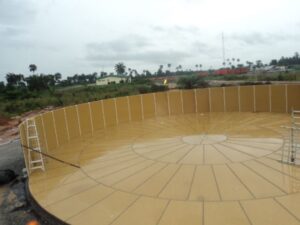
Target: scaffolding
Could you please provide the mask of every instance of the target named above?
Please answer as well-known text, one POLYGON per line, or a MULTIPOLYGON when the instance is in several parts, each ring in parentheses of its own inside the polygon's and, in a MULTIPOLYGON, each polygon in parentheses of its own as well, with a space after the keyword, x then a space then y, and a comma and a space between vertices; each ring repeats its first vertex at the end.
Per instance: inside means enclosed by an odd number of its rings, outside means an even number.
POLYGON ((281 161, 288 164, 299 165, 300 165, 300 154, 299 156, 300 148, 300 111, 294 110, 292 110, 291 117, 291 126, 286 126, 282 127, 286 130, 284 137, 284 141, 282 151, 282 156, 281 161))

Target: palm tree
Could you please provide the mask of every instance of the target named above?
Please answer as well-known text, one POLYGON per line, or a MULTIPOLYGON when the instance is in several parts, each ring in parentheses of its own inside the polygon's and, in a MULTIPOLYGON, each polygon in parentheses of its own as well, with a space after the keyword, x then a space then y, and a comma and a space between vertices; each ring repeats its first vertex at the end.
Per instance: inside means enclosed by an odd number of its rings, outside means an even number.
POLYGON ((34 64, 30 64, 29 67, 30 73, 31 71, 34 75, 34 73, 37 69, 37 66, 34 64))
POLYGON ((198 64, 196 64, 195 66, 196 68, 196 72, 198 68, 198 64))
POLYGON ((171 64, 170 62, 168 65, 167 63, 167 67, 169 68, 170 71, 172 65, 171 64))
POLYGON ((121 75, 125 73, 126 67, 124 64, 125 63, 119 62, 121 63, 117 63, 115 66, 115 70, 119 76, 120 75, 121 75))
POLYGON ((202 65, 202 64, 199 64, 200 69, 201 71, 202 65))

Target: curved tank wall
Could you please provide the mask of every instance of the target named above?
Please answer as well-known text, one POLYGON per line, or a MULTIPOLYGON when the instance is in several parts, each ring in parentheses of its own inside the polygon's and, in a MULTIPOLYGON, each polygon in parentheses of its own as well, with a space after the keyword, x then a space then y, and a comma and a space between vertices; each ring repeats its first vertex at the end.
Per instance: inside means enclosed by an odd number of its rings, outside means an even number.
MULTIPOLYGON (((194 113, 223 112, 271 112, 286 113, 290 112, 292 108, 296 109, 300 109, 300 85, 296 84, 291 84, 287 85, 273 85, 239 86, 187 90, 178 90, 146 94, 108 99, 71 106, 58 109, 38 115, 34 117, 41 146, 42 151, 46 153, 50 153, 65 144, 91 135, 97 131, 132 121, 141 121, 148 118, 177 115, 181 114, 194 113)), ((27 145, 26 123, 24 121, 19 127, 21 142, 23 145, 27 145)), ((28 165, 26 150, 23 148, 26 165, 28 165)))

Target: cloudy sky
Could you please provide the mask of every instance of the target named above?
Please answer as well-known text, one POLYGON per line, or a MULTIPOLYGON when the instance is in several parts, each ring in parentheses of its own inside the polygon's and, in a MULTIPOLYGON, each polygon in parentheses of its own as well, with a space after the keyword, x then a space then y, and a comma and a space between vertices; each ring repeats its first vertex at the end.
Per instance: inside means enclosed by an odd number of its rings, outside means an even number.
POLYGON ((61 72, 64 77, 78 73, 88 73, 104 71, 111 72, 115 63, 124 62, 127 67, 134 68, 139 70, 148 69, 152 71, 156 70, 160 64, 172 63, 173 70, 179 63, 186 69, 195 68, 194 64, 202 64, 204 69, 217 68, 222 65, 222 48, 221 35, 224 31, 225 38, 226 58, 240 58, 242 62, 260 59, 266 64, 273 58, 278 58, 282 56, 290 56, 300 49, 300 0, 294 0, 189 0, 20 0, 0 0, 0 80, 4 80, 6 73, 11 72, 29 75, 28 65, 32 63, 37 64, 39 73, 50 73, 61 72))

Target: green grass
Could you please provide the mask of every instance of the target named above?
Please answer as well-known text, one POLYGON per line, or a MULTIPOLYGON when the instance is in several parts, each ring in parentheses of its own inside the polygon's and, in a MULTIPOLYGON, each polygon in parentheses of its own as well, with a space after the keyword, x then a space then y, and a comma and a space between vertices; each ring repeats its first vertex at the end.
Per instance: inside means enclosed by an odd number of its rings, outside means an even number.
POLYGON ((144 83, 138 84, 132 83, 134 84, 112 84, 105 86, 75 86, 64 88, 58 88, 51 91, 46 90, 41 92, 26 93, 26 91, 19 93, 19 95, 16 94, 17 97, 11 99, 4 95, 0 93, 0 115, 8 117, 19 115, 25 112, 37 109, 41 109, 50 106, 58 107, 72 105, 87 102, 110 98, 154 92, 159 91, 163 91, 167 89, 165 86, 157 86, 149 83, 143 84, 144 83))

